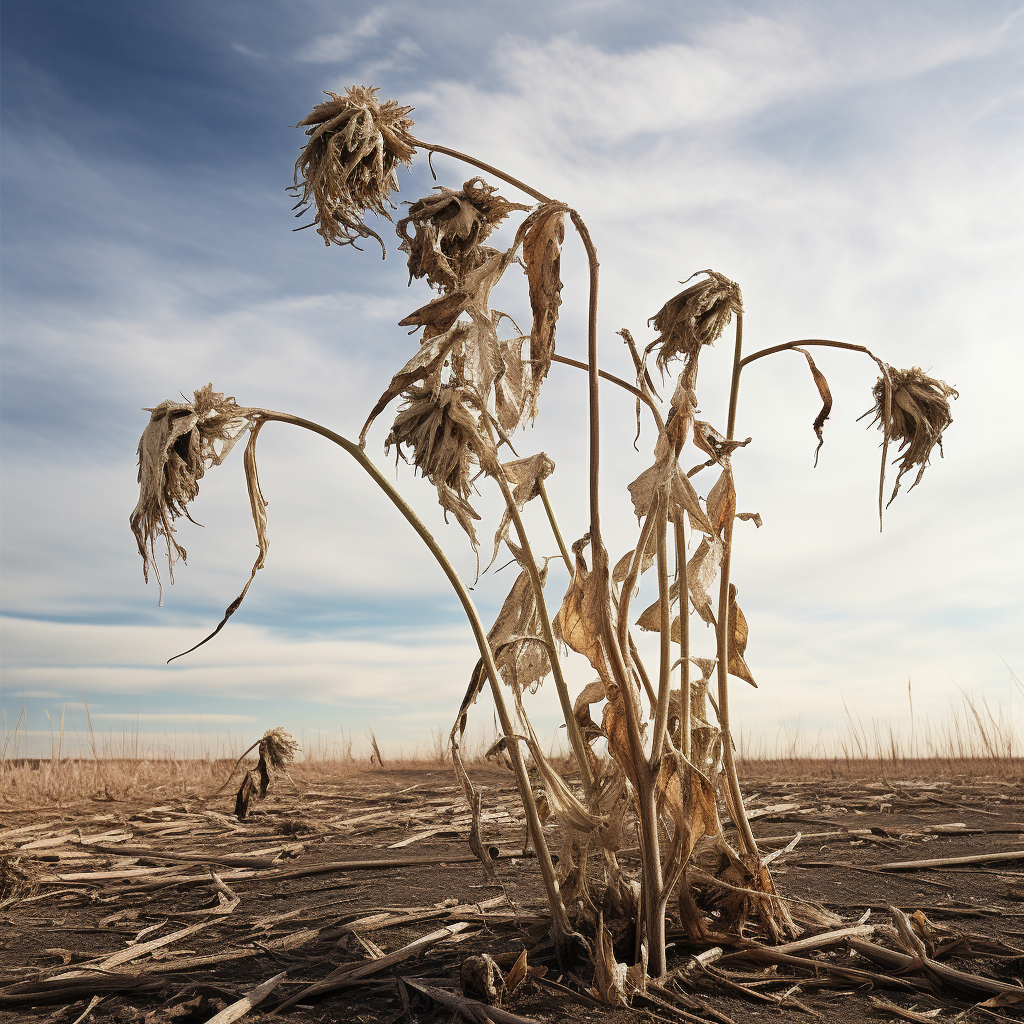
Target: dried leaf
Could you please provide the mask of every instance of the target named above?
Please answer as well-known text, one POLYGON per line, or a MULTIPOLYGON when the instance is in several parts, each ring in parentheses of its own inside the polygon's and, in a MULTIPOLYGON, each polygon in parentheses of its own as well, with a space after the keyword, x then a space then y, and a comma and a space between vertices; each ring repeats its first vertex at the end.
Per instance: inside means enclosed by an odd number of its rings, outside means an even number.
POLYGON ((526 267, 533 318, 533 324, 530 336, 531 393, 532 403, 530 418, 536 417, 540 385, 548 373, 555 348, 555 327, 561 302, 560 255, 564 234, 564 216, 568 208, 562 203, 545 203, 533 211, 524 221, 517 233, 517 242, 522 237, 523 257, 526 267))
POLYGON ((721 537, 725 526, 731 516, 735 516, 736 502, 736 496, 731 469, 724 469, 708 494, 706 502, 707 508, 707 517, 711 527, 711 535, 721 537))
POLYGON ((607 685, 611 678, 602 636, 602 624, 607 620, 613 633, 615 628, 615 611, 610 602, 608 590, 597 575, 589 570, 582 552, 589 542, 588 535, 573 544, 575 567, 573 576, 558 613, 552 623, 556 638, 561 640, 572 650, 585 656, 607 685))
POLYGON ((500 1004, 505 985, 503 977, 499 967, 488 954, 469 956, 461 965, 460 978, 462 991, 465 996, 491 1005, 500 1004))
POLYGON ((590 713, 590 705, 605 700, 606 696, 605 685, 600 679, 588 684, 577 697, 573 705, 574 716, 585 741, 590 742, 601 735, 601 731, 594 721, 590 713))
POLYGON ((495 412, 499 424, 506 433, 512 433, 519 425, 523 417, 529 381, 528 370, 522 359, 522 347, 525 336, 499 341, 499 350, 504 370, 495 381, 495 412))
POLYGON ((687 863, 694 848, 704 837, 715 837, 721 834, 714 784, 675 750, 671 748, 663 755, 656 783, 657 811, 664 819, 672 821, 674 828, 671 850, 667 862, 676 872, 687 863))
POLYGON ((377 89, 353 85, 343 96, 332 92, 325 93, 332 98, 318 105, 296 127, 307 127, 308 142, 296 162, 293 191, 299 195, 300 217, 314 202, 317 210, 313 223, 326 244, 353 244, 357 238, 375 237, 384 249, 380 237, 363 223, 363 215, 369 211, 390 219, 391 193, 398 190, 397 167, 401 164, 409 166, 415 153, 412 136, 408 133, 414 124, 406 115, 413 109, 391 100, 381 103, 376 97, 377 89))
POLYGON ((760 528, 762 525, 762 520, 759 513, 741 512, 743 513, 736 513, 735 518, 744 521, 753 521, 756 528, 760 528))
POLYGON ((237 794, 234 813, 240 821, 247 816, 249 805, 253 798, 258 797, 261 787, 261 780, 259 772, 255 769, 245 772, 241 785, 237 794))
POLYGON ((724 465, 723 460, 727 460, 733 451, 750 443, 752 439, 748 437, 741 441, 727 439, 705 421, 695 420, 693 424, 693 440, 695 445, 710 456, 714 461, 724 465))
POLYGON ((703 620, 710 625, 716 625, 712 602, 708 591, 718 571, 724 549, 721 541, 717 535, 702 538, 697 550, 687 563, 687 581, 691 599, 694 609, 703 620))
MULTIPOLYGON (((501 469, 511 487, 513 502, 517 510, 522 511, 527 502, 540 495, 540 484, 554 472, 555 464, 545 453, 541 452, 532 456, 500 464, 501 469)), ((497 557, 499 548, 505 537, 512 520, 512 512, 506 507, 494 538, 494 550, 490 565, 497 557)))
MULTIPOLYGON (((617 584, 622 584, 629 574, 635 552, 634 548, 623 556, 615 565, 612 572, 612 581, 617 584)), ((654 563, 656 556, 656 539, 652 533, 641 560, 639 575, 647 571, 654 563)))
POLYGON ((823 427, 830 414, 833 402, 827 380, 817 367, 809 351, 800 347, 794 347, 794 351, 799 352, 805 356, 816 386, 823 403, 822 408, 815 420, 813 426, 819 442, 815 452, 815 468, 818 461, 818 456, 823 443, 823 427))
POLYGON ((693 528, 705 533, 711 533, 711 526, 700 505, 697 493, 687 476, 678 465, 677 457, 667 440, 666 436, 662 435, 655 450, 656 462, 627 486, 638 518, 644 518, 650 513, 656 494, 668 492, 669 496, 668 516, 672 520, 685 511, 693 528))
POLYGON ((430 337, 423 341, 418 351, 393 378, 389 386, 372 409, 360 433, 359 442, 361 446, 365 445, 366 436, 376 417, 400 394, 416 383, 434 376, 450 356, 453 349, 462 344, 469 329, 466 324, 457 324, 444 332, 430 337))
POLYGON ((729 618, 732 628, 728 646, 729 654, 728 672, 743 679, 756 688, 757 684, 754 680, 744 659, 744 655, 748 638, 748 628, 746 620, 736 601, 737 590, 734 584, 730 584, 729 591, 730 599, 729 618))

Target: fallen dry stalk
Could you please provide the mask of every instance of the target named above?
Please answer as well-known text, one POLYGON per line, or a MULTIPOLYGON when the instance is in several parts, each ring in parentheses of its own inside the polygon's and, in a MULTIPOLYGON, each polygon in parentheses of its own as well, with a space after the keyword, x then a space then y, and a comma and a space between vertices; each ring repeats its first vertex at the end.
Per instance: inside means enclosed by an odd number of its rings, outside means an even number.
MULTIPOLYGON (((756 686, 746 659, 749 631, 732 576, 735 520, 762 524, 758 513, 738 510, 733 463, 750 441, 735 438, 741 372, 754 361, 791 349, 804 357, 823 405, 813 423, 818 455, 833 399, 827 381, 808 348, 835 348, 868 355, 880 368, 872 412, 882 434, 879 515, 890 443, 901 445, 899 479, 916 466, 915 486, 948 425, 954 389, 916 369, 897 371, 859 345, 813 338, 743 354, 743 300, 739 285, 713 269, 699 271, 649 320, 658 334, 641 350, 627 329, 620 332, 636 368, 636 386, 601 370, 598 360, 598 251, 579 212, 476 157, 415 138, 409 107, 377 98, 375 87, 353 86, 343 95, 333 93, 301 122, 309 138, 296 163, 295 187, 325 243, 343 245, 377 234, 363 221, 367 213, 388 217, 398 171, 419 150, 450 156, 524 192, 536 205, 511 202, 480 176, 414 201, 396 227, 410 276, 439 292, 400 322, 423 331, 420 344, 372 408, 357 443, 300 416, 240 405, 206 385, 189 402, 158 405, 140 443, 140 501, 131 519, 146 572, 155 565, 155 543, 166 542, 169 566, 185 555, 172 525, 198 493, 199 480, 248 432, 244 465, 259 553, 248 581, 207 641, 235 614, 268 554, 268 522, 256 462, 256 439, 265 424, 277 421, 317 433, 344 449, 375 482, 425 543, 460 599, 480 655, 449 738, 452 762, 472 814, 471 853, 492 877, 494 868, 481 836, 481 798, 463 764, 461 744, 472 704, 488 685, 502 731, 496 746, 513 771, 546 895, 555 950, 563 971, 594 971, 595 992, 616 1004, 644 994, 646 977, 666 974, 666 913, 678 886, 679 924, 694 941, 720 931, 746 943, 749 928, 771 944, 796 938, 800 930, 779 894, 749 824, 738 777, 730 709, 730 676, 756 686), (522 569, 493 627, 486 632, 469 593, 439 544, 363 449, 372 423, 393 403, 399 404, 385 443, 435 487, 439 502, 478 551, 474 481, 493 480, 505 501, 491 565, 503 542, 522 569), (555 464, 542 452, 502 464, 497 453, 519 427, 539 415, 541 388, 554 362, 586 371, 588 519, 576 543, 565 544, 545 483, 555 464), (645 407, 655 428, 653 463, 629 485, 639 538, 613 565, 601 521, 600 382, 603 378, 635 398, 638 423, 645 407), (556 354, 556 328, 562 301, 561 258, 567 220, 583 247, 588 265, 587 359, 556 354), (523 699, 552 674, 582 792, 546 762, 523 699), (698 365, 732 322, 736 322, 726 433, 698 419, 698 365), (537 559, 520 512, 539 496, 571 581, 556 615, 551 616, 544 593, 548 567, 537 559), (658 672, 648 672, 634 641, 630 611, 635 589, 654 566, 658 599, 635 620, 639 628, 659 632, 658 672), (513 264, 524 269, 532 326, 524 335, 509 315, 491 307, 491 293, 513 264), (567 832, 556 873, 522 743, 534 761, 546 806, 567 832), (562 668, 560 644, 586 659, 597 676, 573 702, 562 668), (689 618, 694 612, 715 631, 715 657, 693 654, 689 618), (525 213, 506 251, 486 244, 503 220, 525 213), (639 842, 640 872, 624 869, 616 854, 634 828, 639 842), (667 404, 656 395, 647 360, 676 383, 667 404), (720 794, 739 836, 736 851, 722 833, 716 794, 720 794), (690 480, 711 467, 718 476, 702 496, 690 480), (601 852, 602 878, 594 876, 588 853, 601 852), (593 750, 599 738, 608 741, 605 759, 593 750), (604 701, 600 726, 589 712, 604 701), (498 334, 507 319, 515 335, 498 334)), ((266 796, 271 770, 283 770, 293 750, 273 729, 260 740, 260 764, 243 778, 235 809, 244 818, 250 799, 266 796)), ((437 861, 414 858, 267 872, 273 878, 437 861)), ((347 970, 330 984, 339 987, 361 976, 347 970)), ((846 979, 872 980, 867 973, 835 969, 846 979)), ((763 997, 779 1006, 792 1004, 791 994, 763 997)), ((782 953, 776 962, 802 966, 807 961, 782 953)), ((464 1015, 482 1012, 463 1001, 453 1008, 464 1015)), ((257 877, 258 869, 226 877, 257 877)))

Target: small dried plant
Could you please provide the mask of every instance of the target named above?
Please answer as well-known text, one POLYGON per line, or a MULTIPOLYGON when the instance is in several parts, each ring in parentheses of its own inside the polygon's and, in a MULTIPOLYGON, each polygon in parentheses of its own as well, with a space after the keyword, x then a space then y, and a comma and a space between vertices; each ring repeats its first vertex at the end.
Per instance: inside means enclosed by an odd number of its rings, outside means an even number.
POLYGON ((256 767, 244 771, 242 781, 236 795, 235 814, 240 820, 246 818, 251 803, 266 798, 274 774, 288 775, 288 768, 294 761, 300 746, 289 733, 279 726, 267 731, 238 758, 225 781, 213 796, 219 795, 227 786, 235 772, 249 753, 258 747, 258 761, 256 767))
MULTIPOLYGON (((316 432, 344 449, 395 504, 435 557, 459 598, 481 653, 449 736, 451 759, 474 817, 470 845, 493 875, 480 835, 480 797, 460 754, 471 706, 488 686, 502 733, 493 750, 513 770, 546 893, 556 954, 567 972, 592 973, 591 996, 621 1005, 666 971, 666 917, 671 914, 693 943, 779 942, 825 917, 780 896, 747 821, 735 763, 729 678, 757 686, 747 657, 750 632, 732 575, 735 522, 761 523, 759 514, 739 510, 733 467, 749 440, 734 437, 740 380, 750 362, 790 350, 804 356, 823 406, 812 424, 819 448, 834 399, 809 349, 832 348, 868 355, 880 369, 872 413, 882 433, 880 516, 890 444, 899 444, 898 482, 916 466, 915 486, 948 425, 954 388, 917 370, 895 370, 861 345, 820 339, 788 342, 743 355, 743 298, 738 284, 715 270, 700 271, 648 321, 657 333, 641 352, 628 329, 620 331, 636 370, 635 384, 600 371, 597 326, 597 253, 578 212, 472 156, 414 138, 408 107, 376 100, 376 89, 357 86, 321 105, 301 122, 310 138, 296 165, 296 182, 324 241, 343 244, 376 234, 362 222, 366 212, 387 216, 397 168, 420 150, 451 156, 524 193, 532 204, 513 203, 481 176, 413 202, 396 226, 410 281, 423 280, 440 293, 400 321, 422 331, 419 346, 375 403, 357 442, 292 414, 241 406, 206 386, 189 402, 156 406, 140 445, 140 502, 131 520, 145 568, 155 567, 155 543, 164 540, 170 565, 185 556, 172 527, 198 493, 198 482, 246 432, 245 467, 259 553, 248 582, 215 631, 235 612, 267 554, 267 518, 256 466, 256 442, 264 423, 283 422, 316 432), (468 591, 439 544, 364 450, 370 424, 396 401, 397 409, 386 443, 436 487, 439 501, 478 549, 478 514, 470 502, 478 481, 496 487, 504 502, 490 565, 505 545, 520 570, 493 626, 485 629, 468 591), (556 467, 543 451, 501 462, 499 451, 522 424, 538 416, 541 385, 555 363, 582 369, 589 379, 589 520, 571 545, 563 537, 544 484, 556 467), (629 396, 654 427, 650 465, 628 486, 638 530, 613 563, 600 516, 598 431, 601 375, 629 396), (586 363, 556 353, 555 339, 562 289, 559 265, 568 219, 587 252, 591 281, 586 363), (699 362, 732 322, 736 330, 725 432, 696 417, 699 362), (550 675, 563 713, 575 775, 550 765, 530 722, 527 697, 550 675), (549 560, 535 557, 521 514, 527 503, 539 500, 571 581, 553 617, 545 593, 549 560), (528 334, 503 332, 505 314, 489 306, 492 289, 513 264, 525 270, 532 323, 528 334), (568 651, 585 658, 597 677, 573 698, 561 670, 568 651), (485 245, 499 224, 519 211, 525 213, 507 250, 485 245), (634 627, 658 634, 658 661, 648 669, 636 646, 634 627), (638 613, 630 605, 645 572, 657 583, 658 600, 638 613), (646 363, 652 353, 662 377, 675 380, 667 403, 656 397, 646 363), (549 815, 566 830, 556 869, 543 826, 549 815), (694 615, 713 631, 714 650, 690 649, 694 615), (639 838, 640 870, 624 867, 617 853, 639 838), (732 840, 722 831, 723 812, 736 830, 732 840)), ((294 754, 294 740, 274 729, 260 740, 260 765, 245 776, 238 798, 242 812, 294 754)))

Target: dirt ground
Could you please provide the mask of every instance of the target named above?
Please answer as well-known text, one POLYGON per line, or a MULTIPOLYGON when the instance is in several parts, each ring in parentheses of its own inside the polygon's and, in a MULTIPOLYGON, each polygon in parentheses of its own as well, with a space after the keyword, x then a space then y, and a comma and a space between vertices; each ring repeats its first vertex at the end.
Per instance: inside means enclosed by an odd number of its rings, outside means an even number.
MULTIPOLYGON (((87 801, 78 807, 5 809, 0 827, 0 1020, 68 1024, 90 1021, 202 1024, 272 978, 272 990, 245 1020, 267 1020, 275 1012, 294 1023, 448 1021, 461 1018, 414 985, 459 994, 461 964, 473 954, 488 953, 507 973, 524 949, 531 975, 501 1002, 508 1013, 543 1022, 666 1020, 745 1022, 776 1020, 1024 1020, 1024 990, 997 992, 1024 979, 1024 775, 1003 764, 1000 776, 858 777, 824 766, 750 766, 744 784, 752 824, 765 856, 800 841, 771 865, 779 892, 793 901, 814 901, 841 919, 833 929, 861 924, 860 934, 788 953, 798 960, 768 965, 725 948, 723 960, 695 961, 707 948, 669 930, 669 980, 629 1009, 611 1009, 584 994, 592 979, 562 976, 554 959, 536 861, 522 855, 524 828, 511 774, 490 766, 470 771, 484 791, 483 841, 498 848, 496 885, 467 848, 471 819, 452 771, 438 767, 368 769, 279 783, 244 822, 232 816, 233 796, 87 801), (928 962, 896 962, 901 947, 888 906, 926 915, 928 962), (987 854, 987 862, 904 869, 883 866, 900 862, 987 854), (326 991, 306 990, 330 977, 326 991)), ((626 849, 619 860, 632 867, 637 854, 626 849)), ((552 829, 551 850, 560 849, 558 829, 552 829)))

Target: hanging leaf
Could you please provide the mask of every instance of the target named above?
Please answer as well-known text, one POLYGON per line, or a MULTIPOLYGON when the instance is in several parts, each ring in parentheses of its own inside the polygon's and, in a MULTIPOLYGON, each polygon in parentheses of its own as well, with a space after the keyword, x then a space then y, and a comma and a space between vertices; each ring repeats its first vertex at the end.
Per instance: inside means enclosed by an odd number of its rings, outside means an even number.
POLYGON ((504 370, 495 380, 495 410, 498 423, 505 432, 510 434, 520 425, 524 411, 528 382, 527 369, 522 362, 522 346, 526 338, 521 336, 499 342, 499 350, 504 370))
POLYGON ((819 442, 815 452, 815 458, 814 465, 817 466, 819 452, 823 444, 823 427, 830 414, 833 402, 827 380, 817 367, 809 351, 800 347, 794 347, 794 351, 799 352, 805 356, 816 386, 823 403, 822 408, 812 425, 819 442))
POLYGON ((540 385, 548 373, 555 348, 555 327, 561 302, 560 253, 564 235, 564 216, 569 208, 560 203, 546 203, 539 207, 525 219, 517 234, 517 241, 522 238, 523 258, 526 265, 533 319, 533 325, 530 336, 531 392, 532 399, 531 418, 536 416, 540 385))
MULTIPOLYGON (((512 499, 517 510, 522 511, 526 503, 540 494, 540 483, 554 472, 555 464, 545 453, 541 452, 532 456, 500 464, 512 491, 512 499)), ((512 521, 511 511, 506 507, 494 539, 494 550, 490 565, 496 559, 500 545, 506 534, 512 521)))
POLYGON ((701 541, 696 551, 687 564, 687 581, 694 609, 703 620, 710 625, 716 625, 711 598, 707 592, 717 573, 722 558, 723 546, 717 535, 709 539, 706 535, 701 541))
POLYGON ((730 584, 729 591, 729 621, 732 627, 728 645, 729 656, 728 667, 728 672, 746 681, 756 688, 757 686, 744 659, 744 655, 748 638, 748 628, 746 620, 736 601, 737 588, 734 584, 730 584))

